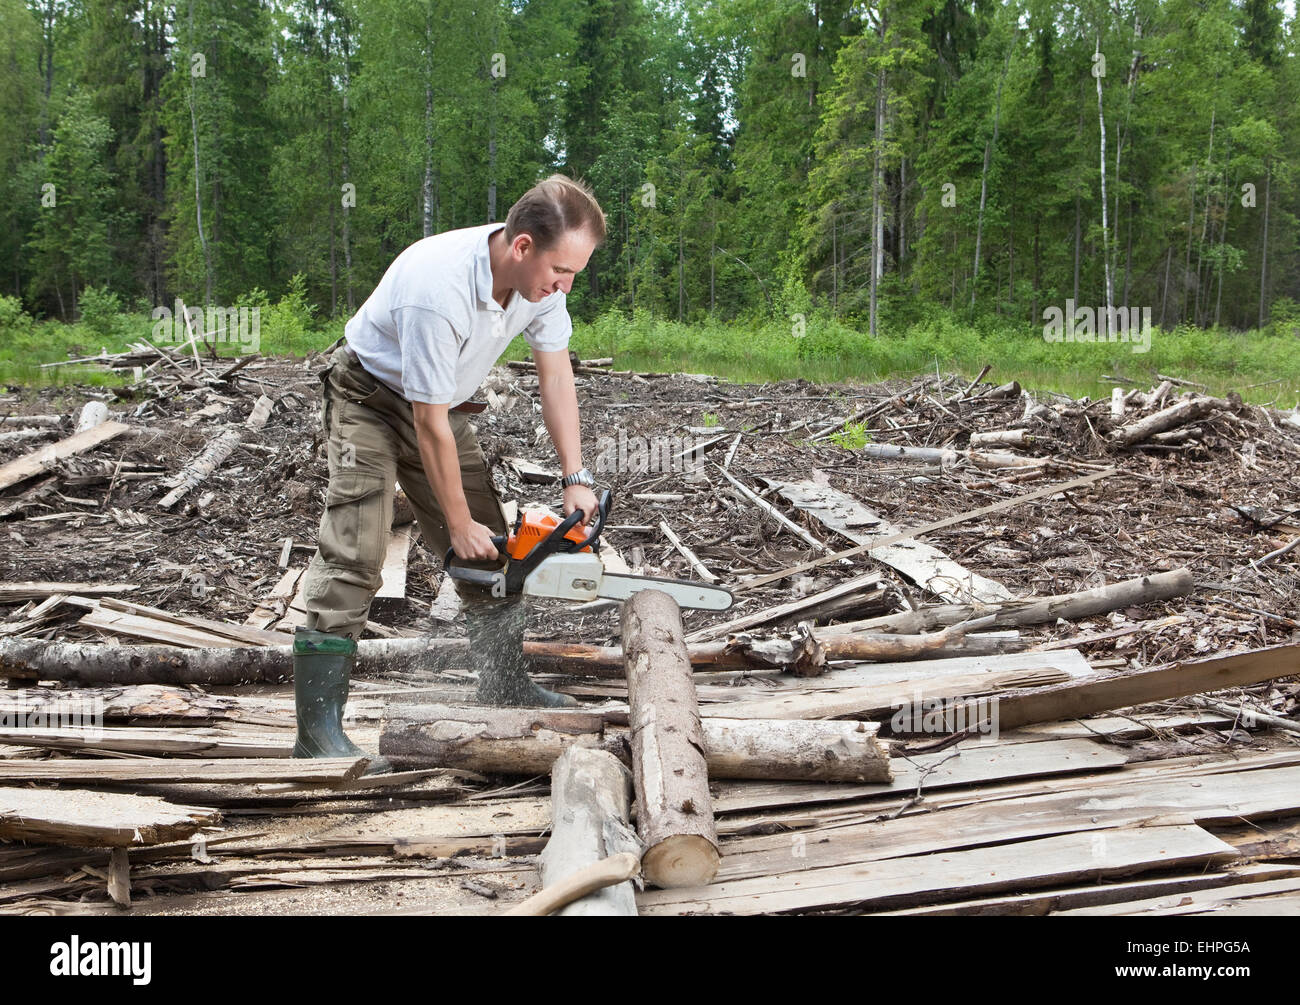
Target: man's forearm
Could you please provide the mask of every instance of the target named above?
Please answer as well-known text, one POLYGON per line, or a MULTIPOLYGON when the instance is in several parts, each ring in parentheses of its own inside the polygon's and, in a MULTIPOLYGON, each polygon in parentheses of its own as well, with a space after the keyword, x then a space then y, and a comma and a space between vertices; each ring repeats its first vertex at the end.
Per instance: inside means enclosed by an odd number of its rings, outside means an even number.
POLYGON ((571 372, 548 379, 540 384, 543 420, 557 452, 562 468, 562 474, 569 474, 583 467, 581 449, 578 403, 574 381, 571 372))

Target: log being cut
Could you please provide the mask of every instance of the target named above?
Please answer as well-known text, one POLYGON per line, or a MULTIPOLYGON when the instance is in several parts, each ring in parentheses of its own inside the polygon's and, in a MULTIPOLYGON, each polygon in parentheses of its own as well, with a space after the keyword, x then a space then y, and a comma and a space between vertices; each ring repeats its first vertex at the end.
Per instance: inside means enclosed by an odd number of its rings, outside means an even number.
MULTIPOLYGON (((380 736, 380 751, 397 769, 453 768, 485 773, 530 776, 547 773, 558 758, 573 748, 599 749, 631 764, 630 730, 614 721, 624 718, 623 710, 560 710, 394 703, 387 709, 380 736)), ((712 778, 850 782, 886 782, 891 779, 888 753, 878 739, 878 722, 705 717, 701 725, 707 773, 712 778)))
POLYGON ((633 773, 638 813, 638 833, 648 848, 641 862, 646 882, 664 888, 707 885, 717 873, 720 860, 698 703, 683 634, 680 610, 675 600, 659 590, 643 590, 633 595, 622 607, 622 635, 629 695, 633 773))

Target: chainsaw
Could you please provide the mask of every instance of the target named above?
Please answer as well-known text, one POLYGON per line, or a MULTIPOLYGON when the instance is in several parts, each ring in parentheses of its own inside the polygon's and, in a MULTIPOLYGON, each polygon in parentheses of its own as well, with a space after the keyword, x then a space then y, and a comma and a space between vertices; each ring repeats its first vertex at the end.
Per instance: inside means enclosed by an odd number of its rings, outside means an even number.
POLYGON ((729 609, 734 599, 728 589, 700 582, 607 572, 598 554, 600 536, 610 509, 611 493, 606 489, 600 498, 593 528, 588 532, 580 526, 586 516, 580 508, 562 520, 545 511, 521 511, 510 536, 494 535, 491 540, 498 552, 507 558, 505 571, 475 569, 452 565, 455 549, 448 549, 443 566, 450 577, 491 591, 496 597, 517 594, 583 601, 602 599, 624 601, 640 590, 657 589, 671 596, 680 607, 720 611, 729 609))

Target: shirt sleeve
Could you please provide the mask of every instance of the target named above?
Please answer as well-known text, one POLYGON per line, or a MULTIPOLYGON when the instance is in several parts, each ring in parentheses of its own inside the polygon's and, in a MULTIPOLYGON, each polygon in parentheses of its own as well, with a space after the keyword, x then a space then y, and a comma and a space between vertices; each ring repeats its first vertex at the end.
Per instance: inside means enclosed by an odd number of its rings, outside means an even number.
POLYGON ((406 306, 394 309, 392 315, 398 331, 402 370, 401 377, 405 397, 411 401, 433 404, 450 404, 454 401, 457 384, 456 369, 463 340, 450 321, 436 311, 427 308, 406 306))
POLYGON ((531 349, 541 351, 554 351, 567 349, 572 332, 572 322, 567 310, 567 297, 562 291, 558 291, 547 297, 542 309, 524 330, 524 336, 531 349))

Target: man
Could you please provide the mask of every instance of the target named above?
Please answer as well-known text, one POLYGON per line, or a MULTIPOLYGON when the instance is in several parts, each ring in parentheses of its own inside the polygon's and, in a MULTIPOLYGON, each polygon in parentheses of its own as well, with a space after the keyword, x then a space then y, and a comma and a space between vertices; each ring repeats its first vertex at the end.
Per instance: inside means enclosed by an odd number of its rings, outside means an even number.
MULTIPOLYGON (((496 570, 504 563, 489 539, 508 532, 488 467, 468 419, 484 406, 469 400, 514 336, 522 330, 536 362, 544 421, 563 467, 563 514, 579 509, 589 521, 597 507, 592 478, 582 464, 577 399, 567 347, 572 328, 565 297, 605 234, 605 217, 588 186, 555 174, 532 188, 512 207, 505 222, 447 232, 418 241, 397 257, 363 307, 348 323, 322 377, 323 422, 328 440, 329 486, 315 553, 304 585, 307 625, 295 634, 294 665, 298 734, 294 757, 362 756, 343 732, 341 721, 359 636, 377 588, 393 512, 394 482, 400 483, 413 508, 427 546, 443 556, 451 547, 462 565, 496 570)), ((478 700, 491 704, 557 706, 577 704, 571 698, 542 689, 527 677, 522 652, 524 609, 519 597, 500 599, 457 580, 457 590, 465 607, 471 656, 478 663, 478 700)), ((382 758, 372 762, 370 771, 389 768, 382 758)))

